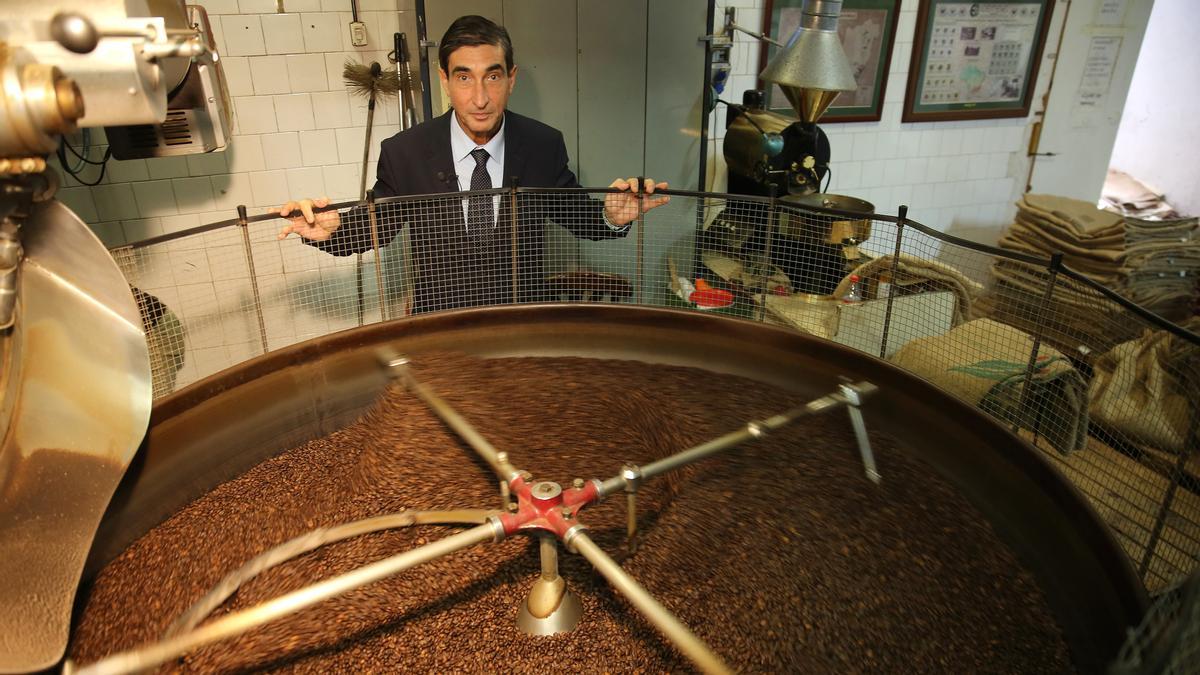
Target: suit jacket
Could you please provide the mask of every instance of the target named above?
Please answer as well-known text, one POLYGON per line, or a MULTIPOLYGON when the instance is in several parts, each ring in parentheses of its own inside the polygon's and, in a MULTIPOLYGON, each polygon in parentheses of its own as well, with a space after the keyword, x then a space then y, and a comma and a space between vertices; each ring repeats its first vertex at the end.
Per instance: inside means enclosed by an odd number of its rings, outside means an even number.
MULTIPOLYGON (((578 237, 597 240, 624 236, 628 230, 614 230, 604 222, 602 202, 584 195, 518 194, 514 220, 510 193, 501 194, 496 228, 484 234, 469 235, 464 225, 463 199, 440 195, 459 192, 450 146, 450 124, 454 124, 452 111, 383 141, 374 189, 377 198, 407 195, 430 195, 426 198, 376 205, 379 246, 386 246, 405 225, 409 226, 415 272, 414 313, 476 305, 512 302, 515 263, 518 301, 545 301, 543 260, 545 220, 552 220, 578 237)), ((504 177, 522 187, 574 188, 580 186, 570 168, 562 134, 549 126, 507 110, 504 129, 505 139, 504 177)), ((328 240, 307 242, 334 255, 349 255, 373 248, 365 205, 342 215, 340 226, 328 240)))

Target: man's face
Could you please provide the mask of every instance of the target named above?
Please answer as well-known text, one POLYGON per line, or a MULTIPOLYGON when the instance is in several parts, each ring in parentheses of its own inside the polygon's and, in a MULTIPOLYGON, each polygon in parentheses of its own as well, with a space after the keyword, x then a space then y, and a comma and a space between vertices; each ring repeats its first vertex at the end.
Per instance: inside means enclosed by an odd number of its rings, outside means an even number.
POLYGON ((443 86, 448 93, 457 119, 462 127, 475 142, 482 145, 492 138, 500 127, 508 98, 515 83, 516 67, 506 73, 503 49, 492 44, 457 48, 448 58, 448 71, 439 71, 443 86))

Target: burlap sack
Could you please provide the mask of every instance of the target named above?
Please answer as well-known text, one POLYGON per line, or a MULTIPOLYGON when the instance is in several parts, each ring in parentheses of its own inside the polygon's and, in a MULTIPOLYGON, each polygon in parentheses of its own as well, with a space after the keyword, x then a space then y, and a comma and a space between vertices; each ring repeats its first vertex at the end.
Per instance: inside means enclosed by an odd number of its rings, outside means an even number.
POLYGON ((1200 349, 1164 331, 1147 330, 1138 338, 1119 344, 1094 363, 1094 374, 1089 390, 1089 407, 1092 417, 1099 423, 1134 440, 1173 452, 1181 451, 1185 443, 1193 404, 1188 401, 1187 393, 1195 384, 1195 371, 1200 368, 1200 349))
POLYGON ((1011 326, 988 319, 979 319, 957 326, 944 335, 914 340, 900 349, 890 360, 970 403, 986 410, 999 418, 1039 432, 1063 455, 1085 446, 1087 426, 1086 386, 1081 376, 1060 352, 1044 344, 1040 345, 1027 396, 1024 391, 1026 370, 1034 342, 1031 336, 1011 326))
POLYGON ((1018 203, 1018 207, 1028 210, 1043 218, 1074 230, 1081 236, 1102 236, 1113 231, 1123 231, 1123 217, 1119 214, 1099 209, 1092 203, 1053 195, 1035 194, 1025 194, 1018 203))

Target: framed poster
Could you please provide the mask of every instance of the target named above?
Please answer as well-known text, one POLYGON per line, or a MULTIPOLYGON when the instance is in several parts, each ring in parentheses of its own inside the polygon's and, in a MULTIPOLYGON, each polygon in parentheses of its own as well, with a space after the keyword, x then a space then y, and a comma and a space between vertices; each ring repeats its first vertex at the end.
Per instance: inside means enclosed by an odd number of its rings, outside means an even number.
MULTIPOLYGON (((838 35, 850 62, 857 86, 855 91, 841 93, 818 122, 823 124, 830 122, 876 121, 880 119, 896 29, 899 0, 844 0, 838 26, 838 35)), ((799 24, 803 0, 766 0, 763 33, 785 44, 799 24)), ((760 81, 758 86, 766 91, 767 109, 787 115, 796 114, 778 86, 760 81)), ((780 48, 763 40, 760 56, 759 72, 763 69, 780 48)))
POLYGON ((902 122, 1016 117, 1028 116, 1054 0, 920 0, 902 122))

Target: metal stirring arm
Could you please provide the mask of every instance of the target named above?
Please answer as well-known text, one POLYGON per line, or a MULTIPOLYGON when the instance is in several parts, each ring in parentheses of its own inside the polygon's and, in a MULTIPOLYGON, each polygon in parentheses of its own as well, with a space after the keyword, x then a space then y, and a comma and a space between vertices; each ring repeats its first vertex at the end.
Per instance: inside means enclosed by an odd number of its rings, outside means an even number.
MULTIPOLYGON (((744 427, 704 443, 642 466, 635 472, 628 471, 628 466, 618 475, 600 482, 599 493, 603 497, 617 492, 635 490, 640 482, 707 458, 751 440, 761 437, 805 417, 849 406, 852 412, 852 420, 863 397, 873 394, 879 388, 868 382, 864 381, 850 385, 843 385, 839 392, 830 394, 766 419, 747 423, 744 427)), ((867 445, 864 454, 864 463, 869 459, 868 476, 874 471, 874 462, 867 445)), ((859 412, 856 423, 856 434, 863 421, 859 412)), ((865 426, 863 426, 859 444, 865 441, 865 426)))
POLYGON ((731 669, 701 640, 590 539, 581 528, 569 532, 563 540, 567 547, 584 556, 605 578, 620 593, 670 641, 705 673, 732 673, 731 669))
POLYGON ((480 525, 486 523, 488 518, 500 511, 477 509, 463 509, 443 511, 406 511, 360 520, 331 527, 318 528, 276 546, 256 556, 226 576, 208 593, 194 603, 164 632, 165 639, 191 630, 249 580, 271 568, 328 544, 379 531, 422 525, 442 524, 447 525, 480 525))
POLYGON ((64 664, 63 675, 123 675, 154 667, 198 647, 241 634, 251 629, 328 599, 462 549, 490 541, 498 541, 504 538, 504 530, 493 515, 486 523, 287 594, 267 602, 220 618, 193 630, 138 649, 116 654, 78 669, 69 660, 64 664))
POLYGON ((380 359, 388 369, 390 374, 403 382, 406 387, 416 395, 479 455, 502 481, 509 483, 520 474, 508 461, 507 454, 499 451, 478 432, 472 425, 431 389, 420 382, 413 376, 408 366, 408 358, 396 355, 384 355, 380 359))

